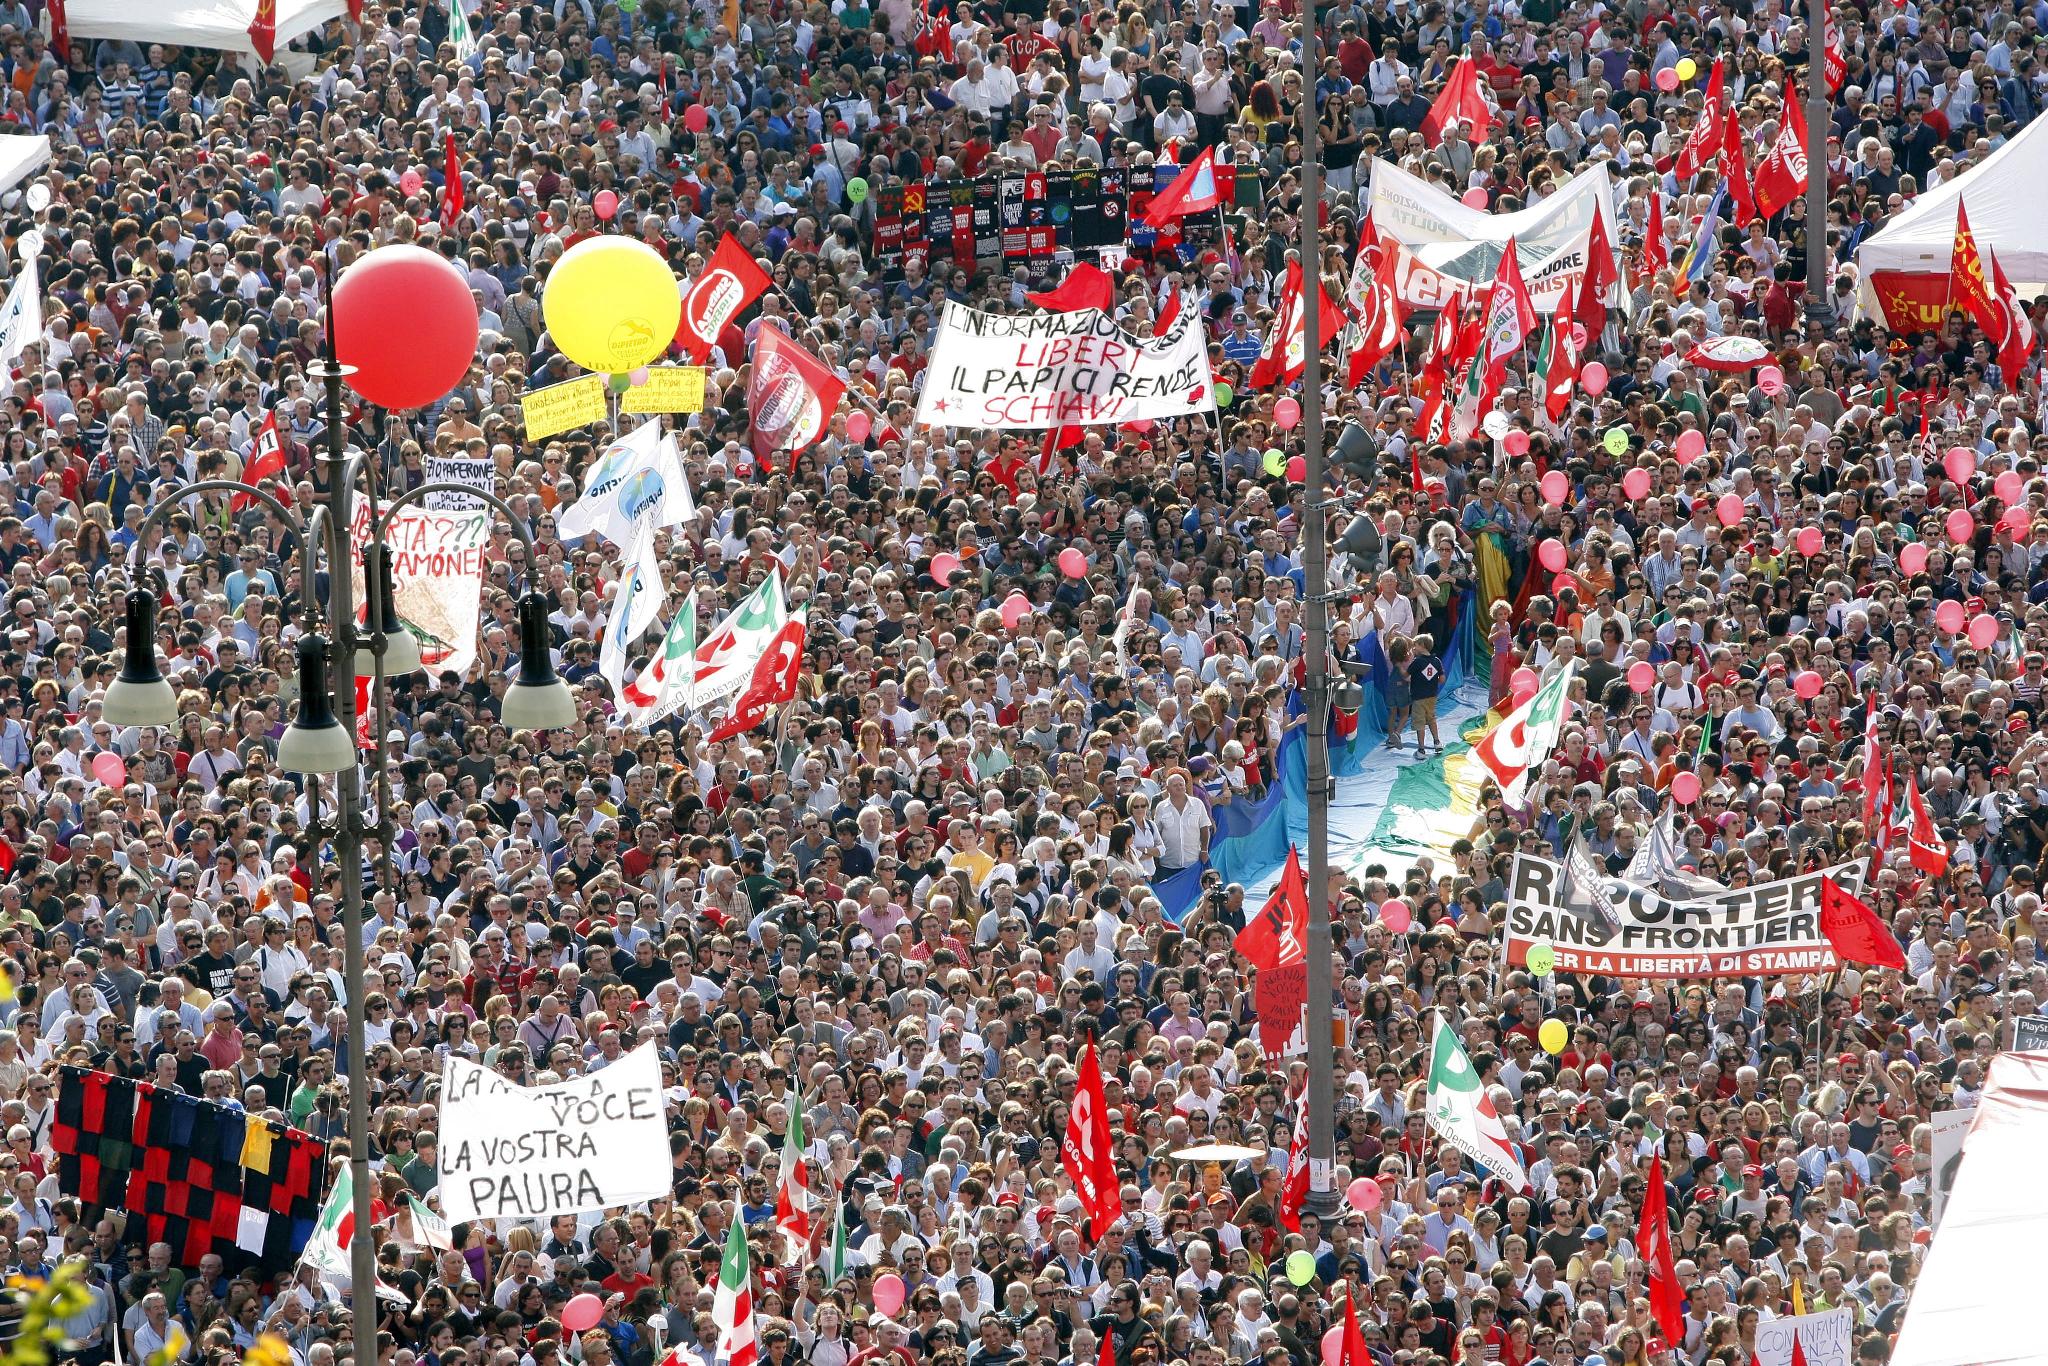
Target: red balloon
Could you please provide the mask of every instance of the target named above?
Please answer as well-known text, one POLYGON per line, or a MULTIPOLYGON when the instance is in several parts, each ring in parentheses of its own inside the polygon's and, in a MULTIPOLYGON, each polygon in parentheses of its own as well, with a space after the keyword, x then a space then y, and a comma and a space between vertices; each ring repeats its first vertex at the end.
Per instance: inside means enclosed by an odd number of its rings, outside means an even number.
POLYGON ((1820 553, 1824 543, 1824 535, 1821 529, 1816 527, 1807 527, 1800 530, 1795 536, 1795 547, 1801 555, 1811 557, 1820 553))
POLYGON ((1687 429, 1679 434, 1674 444, 1674 456, 1681 465, 1689 464, 1701 456, 1707 447, 1704 435, 1698 429, 1687 429))
POLYGON ((1928 547, 1922 542, 1911 542, 1902 547, 1899 556, 1899 565, 1902 571, 1909 575, 1917 575, 1925 569, 1929 554, 1928 547))
POLYGON ((1539 490, 1544 501, 1552 506, 1563 506, 1570 492, 1570 482, 1568 477, 1563 471, 1551 470, 1543 476, 1539 484, 1539 490))
POLYGON ((2009 508, 2002 518, 2002 523, 2009 534, 2014 537, 2024 539, 2031 534, 2033 514, 2029 506, 2021 502, 2009 508))
POLYGON ((1286 465, 1285 473, 1287 480, 1298 483, 1305 480, 1306 474, 1305 457, 1296 456, 1289 459, 1286 465))
POLYGON ((1281 428, 1290 430, 1301 422, 1302 410, 1299 401, 1290 396, 1283 396, 1274 404, 1274 420, 1281 428))
POLYGON ((2000 632, 2000 624, 1997 618, 1988 613, 1980 613, 1969 621, 1967 629, 1967 637, 1973 646, 1981 650, 1990 648, 1998 639, 2000 632))
POLYGON ((1548 539, 1539 543, 1538 558, 1543 567, 1553 573, 1558 573, 1564 570, 1568 561, 1568 552, 1562 541, 1555 539, 1548 539))
POLYGON ((1959 544, 1967 544, 1975 534, 1976 524, 1974 517, 1967 508, 1957 508, 1950 512, 1945 522, 1945 529, 1949 539, 1959 544))
POLYGON ((1630 500, 1639 500, 1649 493, 1652 481, 1652 477, 1649 471, 1640 467, 1627 470, 1622 477, 1622 485, 1624 493, 1630 500))
POLYGON ((1675 69, 1667 67, 1657 72, 1654 83, 1660 92, 1669 93, 1676 91, 1680 82, 1675 69))
POLYGON ((1640 661, 1631 666, 1627 674, 1627 682, 1632 691, 1640 694, 1649 692, 1655 683, 1655 671, 1651 663, 1640 661))
POLYGON ((1527 454, 1530 447, 1530 437, 1526 431, 1519 429, 1511 429, 1503 439, 1503 446, 1509 456, 1519 458, 1527 454))
POLYGON ((1994 481, 1994 491, 2000 500, 2009 505, 2018 503, 2022 497, 2024 486, 2023 479, 2017 471, 2007 470, 1999 474, 1994 481))
POLYGON ((343 272, 333 290, 331 309, 337 359, 357 371, 346 378, 347 385, 369 403, 392 409, 418 408, 442 398, 464 378, 477 353, 480 321, 467 278, 439 254, 411 245, 391 245, 372 251, 343 272))
POLYGON ((1085 577, 1087 570, 1087 559, 1081 550, 1070 547, 1061 551, 1057 559, 1058 567, 1065 576, 1071 579, 1079 579, 1085 577))
POLYGON ((1936 609, 1935 618, 1937 627, 1942 631, 1953 634, 1961 631, 1965 623, 1965 609, 1961 603, 1951 598, 1941 602, 1936 609))
POLYGON ((1697 800, 1700 794, 1701 786, 1699 776, 1689 771, 1682 771, 1673 777, 1670 791, 1673 798, 1678 804, 1688 806, 1697 800))
POLYGON ((1824 680, 1818 672, 1808 670, 1799 672, 1793 679, 1795 695, 1804 700, 1812 700, 1823 690, 1824 680))
POLYGON ((1608 371, 1602 362, 1592 361, 1583 368, 1581 374, 1581 384, 1590 395, 1597 396, 1604 392, 1609 379, 1608 371))
POLYGON ((1732 526, 1743 519, 1745 508, 1740 496, 1731 492, 1722 495, 1717 501, 1715 509, 1717 517, 1724 526, 1732 526))
POLYGON ((1533 694, 1539 685, 1539 677, 1533 669, 1523 666, 1514 670, 1510 678, 1511 690, 1517 693, 1533 694))
POLYGON ((962 567, 960 560, 950 552, 939 552, 931 557, 929 569, 932 579, 941 586, 947 585, 953 575, 959 573, 962 567))
POLYGON ((564 1304, 561 1316, 562 1326, 572 1332, 581 1332, 595 1326, 603 1315, 603 1303, 596 1294, 583 1293, 574 1297, 564 1304))
POLYGON ((605 189, 597 192, 593 197, 593 208, 596 215, 601 221, 611 221, 617 213, 619 203, 618 196, 613 190, 605 189))
POLYGON ((691 105, 684 111, 683 120, 685 128, 691 133, 701 133, 708 127, 709 119, 708 111, 702 105, 691 105))
POLYGON ((1951 480, 1960 483, 1972 478, 1977 466, 1977 454, 1973 449, 1963 446, 1957 446, 1949 449, 1944 455, 1943 464, 1944 471, 1951 480))
POLYGON ((872 430, 872 419, 865 410, 857 409, 848 415, 846 422, 846 432, 848 440, 858 444, 866 441, 872 430))
POLYGON ((405 195, 410 196, 418 194, 424 186, 424 178, 419 170, 415 168, 406 170, 400 177, 399 184, 401 190, 405 195))

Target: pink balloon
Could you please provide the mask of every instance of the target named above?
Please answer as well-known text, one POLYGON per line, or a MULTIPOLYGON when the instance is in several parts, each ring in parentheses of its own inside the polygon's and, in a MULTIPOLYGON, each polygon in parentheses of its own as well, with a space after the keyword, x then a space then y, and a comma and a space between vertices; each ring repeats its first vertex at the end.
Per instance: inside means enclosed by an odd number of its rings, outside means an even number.
POLYGON ((1391 932, 1398 934, 1407 932, 1412 924, 1412 912, 1406 903, 1398 899, 1390 899, 1381 906, 1380 921, 1391 932))
POLYGON ((1503 446, 1507 454, 1516 459, 1526 455, 1530 447, 1529 433, 1520 429, 1511 429, 1503 438, 1503 446))
POLYGON ((593 198, 593 208, 596 215, 601 221, 610 221, 617 213, 619 202, 617 194, 610 189, 597 191, 593 198))
POLYGON ((1609 377, 1606 367, 1600 361, 1590 361, 1581 370, 1581 384, 1590 395, 1597 396, 1603 393, 1609 381, 1609 377))
POLYGON ((1538 558, 1543 567, 1553 573, 1563 572, 1568 562, 1568 552, 1563 542, 1556 539, 1548 539, 1539 543, 1538 558))
POLYGON ((1486 190, 1480 187, 1471 187, 1460 196, 1461 201, 1466 207, 1483 211, 1489 207, 1489 197, 1486 190))
POLYGON ((1704 435, 1698 429, 1687 429, 1679 434, 1674 444, 1674 456, 1681 465, 1690 464, 1705 452, 1706 442, 1704 435))
POLYGON ((872 1289, 873 1306, 883 1316, 892 1316, 902 1309, 906 1296, 906 1284, 894 1273, 885 1273, 875 1279, 872 1289))
POLYGON ((1950 480, 1960 483, 1969 479, 1975 472, 1978 462, 1976 452, 1968 447, 1956 446, 1948 449, 1943 458, 1943 467, 1950 480))
POLYGON ((2009 534, 2016 538, 2024 539, 2031 534, 2033 514, 2028 504, 2020 503, 2008 509, 2002 518, 2002 522, 2009 534))
POLYGON ((596 1294, 583 1293, 575 1296, 564 1305, 561 1312, 561 1323, 564 1328, 573 1332, 582 1332, 595 1326, 602 1317, 603 1303, 596 1294))
POLYGON ((702 133, 709 125, 709 112, 702 105, 691 105, 684 111, 683 120, 686 129, 693 133, 702 133))
POLYGON ((941 552, 931 556, 929 569, 931 578, 941 586, 947 585, 953 575, 959 572, 962 567, 960 560, 953 553, 941 552))
POLYGON ((1718 520, 1725 526, 1732 526, 1741 521, 1745 513, 1743 499, 1731 491, 1720 496, 1716 503, 1715 509, 1718 520))
POLYGON ((1291 396, 1284 396, 1276 401, 1274 408, 1275 422, 1284 430, 1290 430, 1299 424, 1302 416, 1301 404, 1291 396))
POLYGON ((1639 661, 1631 666, 1627 673, 1627 681, 1631 690, 1640 694, 1649 692, 1655 683, 1655 669, 1649 662, 1639 661))
POLYGON ((1370 1212, 1380 1206, 1384 1198, 1384 1193, 1378 1182, 1368 1177, 1360 1177, 1347 1189, 1347 1197, 1352 1205, 1362 1212, 1370 1212))
POLYGON ((1977 527, 1974 517, 1967 508, 1957 508, 1950 512, 1945 522, 1945 529, 1949 539, 1959 544, 1967 544, 1974 535, 1977 527))
POLYGON ((1513 670, 1510 681, 1511 689, 1516 692, 1533 694, 1536 690, 1540 680, 1533 669, 1523 666, 1513 670))
POLYGON ((1637 467, 1626 471, 1622 477, 1622 486, 1624 494, 1631 500, 1640 500, 1648 495, 1653 480, 1649 470, 1637 467))
POLYGON ((1021 592, 1014 591, 1001 606, 1001 617, 1005 628, 1013 631, 1019 628, 1032 614, 1033 609, 1030 600, 1021 592))
POLYGON ((1562 506, 1566 501, 1570 491, 1570 482, 1568 476, 1561 470, 1551 470, 1541 478, 1539 489, 1544 501, 1552 506, 1562 506))
POLYGON ((1577 582, 1573 575, 1568 572, 1557 573, 1553 578, 1551 586, 1553 596, 1561 596, 1566 590, 1576 588, 1577 582))
POLYGON ((1321 1360, 1324 1366, 1341 1366, 1343 1354, 1343 1324, 1339 1323, 1326 1331, 1320 1342, 1321 1360))
POLYGON ((1688 771, 1682 771, 1673 776, 1670 792, 1673 798, 1680 805, 1689 806, 1699 799, 1701 788, 1701 781, 1695 773, 1688 771))
POLYGON ((1942 631, 1953 634, 1961 631, 1965 624, 1965 610, 1960 602, 1953 600, 1944 600, 1937 606, 1935 617, 1937 627, 1942 631))
POLYGON ((103 751, 96 755, 92 762, 92 773, 99 782, 110 787, 123 786, 127 780, 127 765, 119 754, 109 751, 103 751))
POLYGON ((424 187, 424 177, 417 168, 407 170, 400 176, 399 185, 402 192, 408 196, 417 195, 424 187))
POLYGON ((1808 670, 1799 672, 1793 679, 1795 695, 1804 700, 1811 700, 1819 695, 1823 688, 1824 681, 1818 672, 1808 670))
POLYGON ((1674 68, 1667 67, 1657 72, 1655 79, 1655 85, 1660 92, 1667 93, 1675 92, 1678 88, 1680 83, 1677 73, 1674 68))
POLYGON ((1785 377, 1781 369, 1775 365, 1765 365, 1757 373, 1757 386, 1767 396, 1774 396, 1785 388, 1785 377))
POLYGON ((1922 542, 1911 542, 1902 547, 1899 556, 1899 567, 1906 575, 1916 575, 1924 571, 1929 555, 1928 547, 1922 542))
POLYGON ((1306 477, 1306 467, 1305 458, 1301 456, 1295 456, 1288 460, 1285 471, 1286 478, 1293 482, 1303 482, 1306 477))
POLYGON ((2024 481, 2017 471, 2008 470, 1999 474, 1994 481, 1994 491, 2000 500, 2009 505, 2018 503, 2023 496, 2024 481))
POLYGON ((1998 639, 2000 632, 2000 625, 1997 618, 1988 613, 1980 613, 1969 621, 1967 629, 1967 638, 1974 647, 1981 650, 1990 648, 1998 639))
POLYGON ((855 443, 865 443, 872 430, 872 417, 864 410, 857 409, 848 415, 846 422, 847 439, 855 443))
POLYGON ((1067 578, 1078 579, 1085 577, 1087 570, 1087 561, 1085 555, 1078 549, 1070 547, 1061 552, 1057 558, 1058 567, 1067 578))
POLYGON ((1820 553, 1824 544, 1824 535, 1821 529, 1816 527, 1806 527, 1798 531, 1795 538, 1795 548, 1802 555, 1811 557, 1820 553))

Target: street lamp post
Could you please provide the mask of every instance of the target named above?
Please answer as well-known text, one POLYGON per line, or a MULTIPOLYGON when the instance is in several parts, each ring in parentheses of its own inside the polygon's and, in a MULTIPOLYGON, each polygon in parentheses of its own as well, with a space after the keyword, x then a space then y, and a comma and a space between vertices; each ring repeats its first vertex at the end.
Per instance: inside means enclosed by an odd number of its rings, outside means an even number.
MULTIPOLYGON (((369 1158, 369 1121, 364 1002, 366 991, 362 854, 365 831, 378 828, 389 860, 388 801, 380 802, 376 828, 363 823, 361 779, 354 724, 357 649, 371 655, 380 694, 386 663, 419 665, 416 643, 394 634, 385 531, 397 510, 432 493, 453 492, 482 499, 497 511, 526 546, 529 567, 538 563, 532 537, 510 505, 494 493, 447 480, 419 486, 380 506, 372 497, 368 543, 379 548, 366 566, 367 622, 359 629, 354 618, 350 533, 354 479, 367 467, 367 456, 348 456, 343 425, 342 380, 348 371, 334 361, 330 329, 327 353, 310 371, 325 382, 327 437, 323 458, 329 499, 304 518, 263 490, 232 480, 202 480, 171 490, 146 517, 144 529, 201 492, 231 491, 251 498, 300 531, 302 592, 306 629, 299 642, 301 713, 279 745, 279 766, 306 779, 318 834, 329 839, 341 876, 350 1077, 347 1118, 356 1236, 351 1243, 351 1293, 361 1334, 374 1324, 375 1250, 369 1158), (314 600, 318 550, 324 550, 328 571, 326 637, 320 635, 314 600), (335 816, 331 823, 319 820, 319 779, 335 779, 335 816)), ((177 700, 155 657, 155 597, 145 589, 135 589, 128 596, 126 653, 121 675, 106 694, 102 713, 111 724, 172 726, 177 722, 177 700)), ((520 676, 504 698, 500 720, 511 729, 554 729, 574 721, 575 700, 553 671, 545 600, 530 589, 519 601, 520 676)), ((379 715, 374 754, 382 774, 387 716, 379 715)))
MULTIPOLYGON (((1826 141, 1830 125, 1829 97, 1827 92, 1825 38, 1828 0, 1806 0, 1807 27, 1806 154, 1809 180, 1806 205, 1806 253, 1807 287, 1806 311, 1809 318, 1826 322, 1833 315, 1829 305, 1830 260, 1827 231, 1828 185, 1826 169, 1826 141)), ((1797 79, 1788 71, 1786 81, 1797 79)))

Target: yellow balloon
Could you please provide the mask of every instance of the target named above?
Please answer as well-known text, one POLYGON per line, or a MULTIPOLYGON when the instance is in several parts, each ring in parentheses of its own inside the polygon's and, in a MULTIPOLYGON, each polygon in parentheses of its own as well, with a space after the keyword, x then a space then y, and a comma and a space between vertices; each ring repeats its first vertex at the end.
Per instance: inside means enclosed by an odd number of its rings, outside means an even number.
POLYGON ((550 271, 542 297, 544 320, 555 346, 573 362, 589 371, 621 375, 656 360, 673 342, 681 316, 681 301, 676 279, 664 257, 637 239, 602 235, 583 241, 562 254, 550 271))
POLYGON ((1568 1032, 1564 1023, 1556 1019, 1550 1019, 1543 1022, 1538 1031, 1538 1040, 1545 1051, 1553 1055, 1558 1055, 1563 1052, 1568 1042, 1568 1032))
POLYGON ((1676 76, 1683 82, 1689 82, 1697 75, 1698 69, 1696 62, 1690 57, 1680 58, 1675 67, 1676 76))

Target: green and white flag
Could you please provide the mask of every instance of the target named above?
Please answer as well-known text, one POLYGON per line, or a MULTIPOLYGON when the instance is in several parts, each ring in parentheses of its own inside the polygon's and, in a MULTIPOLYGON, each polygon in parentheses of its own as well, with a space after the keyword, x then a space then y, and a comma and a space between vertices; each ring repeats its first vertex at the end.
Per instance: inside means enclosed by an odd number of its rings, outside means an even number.
POLYGON ((836 1286, 839 1280, 850 1273, 851 1269, 844 1212, 844 1200, 834 1197, 834 1218, 830 1244, 823 1262, 827 1287, 836 1286))
POLYGON ((320 1213, 318 1221, 301 1254, 301 1261, 318 1269, 323 1276, 347 1282, 352 1274, 351 1247, 355 1231, 352 1170, 349 1164, 343 1163, 338 1167, 332 1190, 320 1213))
POLYGON ((781 1180, 775 1215, 776 1226, 784 1239, 784 1265, 800 1264, 810 1249, 812 1219, 807 1175, 805 1135, 800 1097, 792 1090, 790 1094, 790 1114, 782 1152, 781 1180))
POLYGON ((772 570, 758 587, 716 626, 697 651, 697 674, 690 705, 699 710, 737 695, 752 683, 755 670, 789 620, 781 573, 772 570))
POLYGON ((751 1295, 751 1269, 743 1223, 735 1212, 721 1262, 712 1313, 718 1333, 714 1362, 724 1366, 757 1366, 758 1346, 751 1295))
POLYGON ((432 1210, 416 1196, 408 1192, 406 1196, 415 1235, 418 1242, 430 1248, 444 1251, 455 1250, 451 1228, 448 1222, 432 1210))
POLYGON ((464 0, 449 0, 450 17, 449 30, 449 40, 455 48, 457 60, 466 63, 478 53, 479 45, 464 6, 464 0))
POLYGON ((1473 746, 1473 754, 1484 764, 1500 787, 1505 804, 1518 807, 1523 801, 1530 773, 1539 770, 1556 746, 1561 728, 1570 711, 1570 690, 1577 664, 1576 658, 1565 665, 1527 701, 1515 708, 1473 746))
POLYGON ((1427 1116, 1430 1127, 1482 1168, 1518 1191, 1528 1188, 1528 1179, 1500 1120, 1448 1017, 1439 1012, 1427 1092, 1427 1116))
POLYGON ((644 728, 688 707, 696 681, 697 617, 694 591, 689 591, 666 632, 661 649, 633 681, 624 685, 623 700, 638 712, 630 719, 644 728))

